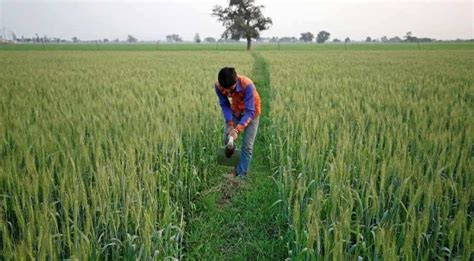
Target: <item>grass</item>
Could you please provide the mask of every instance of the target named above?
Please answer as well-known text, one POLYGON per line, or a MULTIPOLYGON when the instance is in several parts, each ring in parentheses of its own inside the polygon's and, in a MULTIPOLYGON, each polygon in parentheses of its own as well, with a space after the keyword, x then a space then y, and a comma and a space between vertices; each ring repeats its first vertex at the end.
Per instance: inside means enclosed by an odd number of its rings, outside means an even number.
POLYGON ((268 154, 270 150, 268 136, 270 121, 269 117, 271 98, 271 93, 268 68, 264 59, 254 53, 253 55, 255 60, 252 78, 262 99, 262 113, 260 120, 259 132, 254 147, 255 151, 248 180, 235 184, 225 178, 219 178, 214 186, 210 190, 203 192, 198 201, 198 209, 190 219, 187 238, 187 257, 191 259, 213 259, 238 260, 252 259, 279 260, 286 258, 288 250, 284 239, 286 231, 280 214, 274 203, 278 201, 278 196, 274 181, 273 173, 270 168, 268 154))

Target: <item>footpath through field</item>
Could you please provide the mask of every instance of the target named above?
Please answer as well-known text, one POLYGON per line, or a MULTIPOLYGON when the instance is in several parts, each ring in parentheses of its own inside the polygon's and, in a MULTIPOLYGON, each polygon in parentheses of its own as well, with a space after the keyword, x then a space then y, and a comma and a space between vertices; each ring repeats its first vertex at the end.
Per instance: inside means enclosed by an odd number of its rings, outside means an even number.
POLYGON ((248 180, 243 182, 237 183, 222 176, 217 185, 202 193, 197 205, 197 210, 190 218, 185 239, 185 259, 262 259, 281 260, 287 256, 287 249, 284 238, 285 231, 279 209, 271 206, 278 200, 278 193, 272 178, 272 172, 268 158, 269 146, 268 148, 269 130, 271 121, 268 117, 270 109, 271 92, 269 71, 265 59, 253 52, 254 64, 252 79, 257 87, 262 100, 262 111, 259 128, 254 148, 254 155, 248 180))

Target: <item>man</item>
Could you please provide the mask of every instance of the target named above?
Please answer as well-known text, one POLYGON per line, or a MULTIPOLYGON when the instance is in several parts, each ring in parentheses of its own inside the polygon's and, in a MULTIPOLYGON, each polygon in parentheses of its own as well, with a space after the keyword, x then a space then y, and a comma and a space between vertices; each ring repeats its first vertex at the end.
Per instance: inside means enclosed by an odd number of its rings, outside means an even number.
POLYGON ((246 177, 252 156, 254 143, 259 123, 259 116, 261 112, 260 97, 253 82, 248 78, 241 75, 237 75, 235 68, 225 67, 218 72, 218 80, 215 85, 215 91, 216 91, 226 124, 224 135, 224 142, 226 145, 228 136, 232 136, 235 141, 243 131, 243 140, 241 150, 241 160, 231 174, 238 177, 242 178, 246 177), (230 97, 232 102, 228 101, 230 97))

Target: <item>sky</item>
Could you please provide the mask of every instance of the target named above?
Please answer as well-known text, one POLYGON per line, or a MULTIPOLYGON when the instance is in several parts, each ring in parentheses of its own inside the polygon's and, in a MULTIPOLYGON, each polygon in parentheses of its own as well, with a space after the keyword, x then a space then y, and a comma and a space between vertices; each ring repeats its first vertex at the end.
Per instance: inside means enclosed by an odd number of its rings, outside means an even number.
MULTIPOLYGON (((195 34, 199 33, 202 38, 209 36, 219 38, 224 29, 210 14, 214 5, 227 5, 229 0, 137 0, 102 0, 98 1, 84 0, 0 0, 0 34, 13 32, 18 36, 32 37, 37 33, 41 36, 58 37, 65 39, 70 39, 75 36, 82 40, 109 39, 119 38, 123 40, 130 34, 141 40, 164 40, 166 35, 177 33, 185 40, 192 40, 195 34)), ((256 0, 257 4, 264 5, 263 14, 272 18, 273 24, 270 29, 261 33, 261 37, 282 36, 292 36, 299 37, 301 32, 310 32, 316 34, 323 29, 331 33, 331 39, 349 37, 353 40, 362 40, 369 36, 373 38, 403 36, 410 30, 416 37, 427 37, 444 40, 461 38, 462 39, 474 39, 473 26, 473 0, 349 0, 256 0)))

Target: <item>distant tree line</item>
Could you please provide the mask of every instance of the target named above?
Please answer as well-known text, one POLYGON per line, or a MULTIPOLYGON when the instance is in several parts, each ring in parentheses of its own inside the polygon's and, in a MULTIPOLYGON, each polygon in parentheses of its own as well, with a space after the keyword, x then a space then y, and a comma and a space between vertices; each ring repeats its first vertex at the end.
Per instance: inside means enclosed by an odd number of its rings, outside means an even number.
MULTIPOLYGON (((132 35, 128 35, 125 40, 120 40, 119 38, 111 39, 106 38, 95 40, 81 40, 77 37, 72 37, 70 40, 57 37, 40 36, 37 34, 31 37, 17 37, 16 33, 10 32, 9 40, 0 35, 0 42, 6 42, 11 41, 18 43, 46 44, 49 43, 110 43, 137 43, 139 40, 132 35)), ((292 36, 274 37, 259 37, 255 40, 260 43, 295 43, 299 42, 306 43, 315 43, 322 44, 328 41, 331 35, 329 32, 323 30, 316 35, 311 32, 305 32, 301 33, 299 38, 292 36)), ((377 42, 386 43, 423 43, 440 41, 435 39, 423 37, 415 37, 412 32, 407 32, 405 36, 401 37, 397 36, 391 37, 383 36, 380 38, 373 38, 369 36, 359 41, 369 43, 377 42)), ((194 43, 236 43, 240 40, 228 38, 229 39, 221 38, 219 39, 209 36, 202 38, 199 33, 196 33, 193 39, 194 43)), ((181 36, 177 34, 166 35, 166 42, 171 43, 179 43, 184 41, 181 36)), ((352 41, 348 36, 343 40, 336 38, 332 39, 332 43, 348 43, 352 41)), ((453 41, 474 41, 473 39, 467 40, 457 39, 453 41)))
POLYGON ((35 36, 29 37, 22 36, 18 38, 16 34, 12 32, 11 35, 12 36, 11 38, 14 42, 23 43, 63 43, 68 41, 66 39, 62 39, 58 37, 49 37, 45 35, 40 37, 38 34, 33 35, 35 36))
MULTIPOLYGON (((299 42, 310 43, 315 42, 320 44, 324 43, 328 41, 331 35, 328 31, 320 31, 316 36, 310 32, 305 32, 301 33, 299 38, 286 36, 284 37, 280 37, 258 38, 257 41, 260 42, 266 42, 275 43, 279 42, 286 43, 292 43, 299 42)), ((362 40, 362 42, 372 42, 395 43, 399 43, 406 42, 411 43, 420 42, 432 42, 437 41, 436 39, 415 37, 411 32, 408 32, 403 38, 396 36, 389 38, 387 36, 383 36, 379 39, 373 38, 369 36, 362 40)), ((335 43, 346 43, 351 42, 351 38, 347 37, 342 41, 341 39, 335 38, 332 41, 335 43)))
MULTIPOLYGON (((64 43, 116 43, 121 42, 118 38, 111 40, 107 38, 95 40, 80 40, 79 38, 74 36, 70 40, 62 38, 56 37, 49 37, 45 35, 41 37, 37 34, 32 37, 24 37, 26 36, 17 37, 15 33, 11 33, 11 39, 13 42, 20 43, 35 44, 64 43)), ((133 43, 139 41, 131 35, 128 35, 126 42, 133 43)), ((0 42, 4 40, 2 36, 0 36, 0 42)))
POLYGON ((177 34, 170 34, 172 35, 167 35, 166 37, 166 41, 172 43, 182 42, 183 41, 181 37, 177 34))
POLYGON ((366 37, 365 42, 373 42, 394 43, 399 43, 403 42, 414 43, 427 42, 431 42, 438 41, 435 39, 429 38, 423 37, 425 38, 421 38, 414 36, 413 36, 412 32, 407 32, 403 39, 397 36, 396 36, 389 38, 387 36, 383 36, 379 39, 372 38, 369 36, 366 37))
POLYGON ((311 32, 307 32, 301 33, 299 38, 297 38, 293 36, 275 37, 265 38, 257 38, 257 42, 261 42, 280 43, 278 42, 287 43, 303 42, 310 43, 316 41, 316 43, 323 43, 327 41, 330 37, 330 33, 326 31, 320 31, 316 36, 312 33, 311 32))

